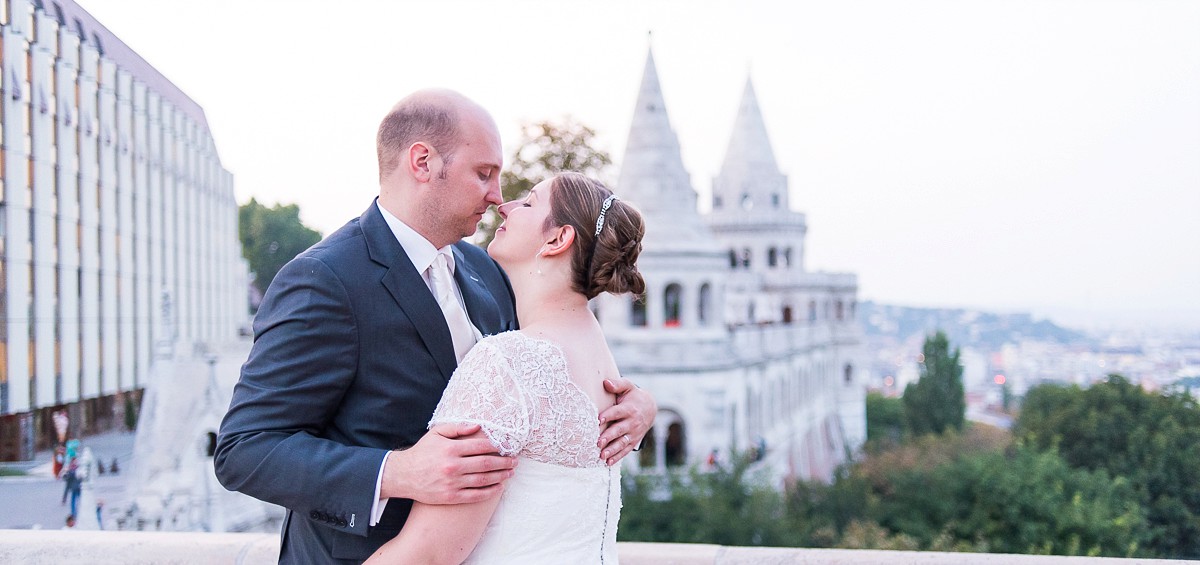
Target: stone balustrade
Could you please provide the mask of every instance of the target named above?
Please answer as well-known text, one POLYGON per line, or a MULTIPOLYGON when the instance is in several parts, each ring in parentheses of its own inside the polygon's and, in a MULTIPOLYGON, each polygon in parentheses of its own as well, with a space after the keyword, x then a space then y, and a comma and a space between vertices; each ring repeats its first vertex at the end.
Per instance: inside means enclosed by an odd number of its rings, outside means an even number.
MULTIPOLYGON (((138 565, 143 564, 212 564, 267 565, 277 562, 279 536, 274 534, 223 533, 33 530, 0 530, 0 563, 39 564, 77 563, 138 565)), ((619 546, 620 562, 624 565, 854 565, 864 564, 907 565, 1114 565, 1200 563, 1192 561, 958 553, 858 550, 735 547, 698 544, 669 544, 621 542, 619 546)))

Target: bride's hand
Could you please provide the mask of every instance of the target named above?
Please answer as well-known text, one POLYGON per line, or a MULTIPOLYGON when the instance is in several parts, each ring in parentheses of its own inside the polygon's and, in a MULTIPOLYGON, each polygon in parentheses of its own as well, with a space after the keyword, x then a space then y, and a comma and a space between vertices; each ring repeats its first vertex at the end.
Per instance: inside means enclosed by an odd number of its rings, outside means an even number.
POLYGON ((606 409, 599 415, 601 432, 597 447, 601 448, 601 457, 610 466, 615 464, 641 444, 642 439, 652 426, 657 412, 657 405, 652 395, 642 389, 636 387, 630 380, 623 378, 604 380, 605 390, 617 396, 617 403, 606 409))

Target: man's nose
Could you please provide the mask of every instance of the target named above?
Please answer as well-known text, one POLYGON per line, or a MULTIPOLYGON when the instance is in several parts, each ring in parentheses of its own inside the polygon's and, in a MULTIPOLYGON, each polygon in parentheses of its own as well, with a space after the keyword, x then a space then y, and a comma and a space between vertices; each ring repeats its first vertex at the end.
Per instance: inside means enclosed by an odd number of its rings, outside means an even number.
POLYGON ((497 175, 496 174, 497 178, 490 184, 487 196, 487 201, 492 204, 498 206, 502 205, 503 200, 500 183, 497 175))

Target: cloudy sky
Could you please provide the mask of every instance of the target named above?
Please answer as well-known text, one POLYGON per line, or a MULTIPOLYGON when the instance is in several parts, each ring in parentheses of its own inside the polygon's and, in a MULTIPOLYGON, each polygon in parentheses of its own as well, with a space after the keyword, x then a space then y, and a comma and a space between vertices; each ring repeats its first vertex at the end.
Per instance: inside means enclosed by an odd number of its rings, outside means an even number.
POLYGON ((961 306, 1030 311, 1069 323, 1200 328, 1200 33, 1200 2, 1146 0, 740 1, 409 1, 79 0, 80 4, 204 107, 224 166, 235 174, 239 201, 299 203, 304 221, 327 234, 366 208, 377 189, 373 140, 378 121, 395 101, 419 87, 444 86, 460 90, 492 111, 510 150, 524 121, 570 116, 599 130, 599 144, 620 161, 647 49, 652 46, 670 115, 702 202, 718 170, 746 77, 752 76, 780 166, 791 180, 792 207, 809 214, 808 269, 856 272, 862 298, 917 306, 961 306))

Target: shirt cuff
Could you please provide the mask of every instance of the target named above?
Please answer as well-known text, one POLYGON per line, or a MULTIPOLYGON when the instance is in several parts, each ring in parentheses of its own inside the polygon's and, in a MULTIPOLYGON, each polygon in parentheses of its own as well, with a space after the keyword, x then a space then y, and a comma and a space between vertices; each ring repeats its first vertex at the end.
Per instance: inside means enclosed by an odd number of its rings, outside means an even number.
POLYGON ((374 503, 372 507, 370 520, 368 525, 374 527, 380 520, 388 502, 391 499, 381 499, 380 494, 384 470, 390 451, 385 454, 381 463, 374 491, 374 503))

